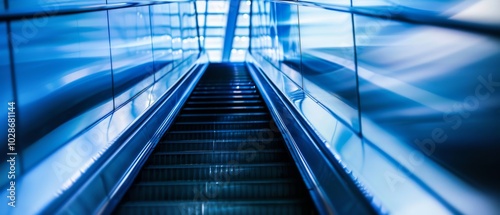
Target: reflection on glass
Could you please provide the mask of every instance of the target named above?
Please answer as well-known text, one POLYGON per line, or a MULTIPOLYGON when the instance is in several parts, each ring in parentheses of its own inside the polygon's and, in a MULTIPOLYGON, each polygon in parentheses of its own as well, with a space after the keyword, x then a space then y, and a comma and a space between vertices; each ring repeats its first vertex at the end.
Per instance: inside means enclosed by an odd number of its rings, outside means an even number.
MULTIPOLYGON (((0 98, 0 103, 5 105, 5 109, 6 113, 0 116, 0 120, 3 122, 8 122, 8 103, 14 101, 13 96, 12 82, 10 66, 10 59, 8 49, 3 47, 8 47, 7 40, 7 27, 5 23, 0 23, 0 48, 1 46, 0 53, 0 92, 2 92, 0 98)), ((0 136, 8 138, 8 128, 9 128, 7 123, 2 123, 0 126, 0 136)), ((0 165, 0 169, 9 169, 8 167, 9 163, 3 161, 0 165)), ((8 177, 0 177, 0 185, 8 183, 8 177)), ((0 153, 6 155, 8 152, 8 147, 0 147, 0 153)))
MULTIPOLYGON (((500 89, 500 74, 498 70, 500 59, 500 41, 497 37, 450 29, 392 21, 388 18, 382 19, 359 16, 352 17, 351 13, 337 12, 316 7, 299 6, 298 13, 289 4, 264 1, 253 1, 252 6, 250 45, 252 56, 273 83, 297 108, 325 141, 333 154, 339 159, 353 177, 374 195, 373 203, 381 212, 406 213, 417 211, 424 213, 466 213, 495 214, 499 209, 495 204, 499 199, 481 191, 489 190, 496 195, 500 193, 499 178, 490 171, 500 164, 500 159, 496 154, 500 149, 500 134, 494 131, 500 126, 500 89), (395 189, 400 192, 395 193, 387 192, 395 187, 386 178, 396 176, 406 182, 395 189), (287 93, 285 88, 287 81, 300 85, 300 93, 287 93)), ((353 0, 354 6, 389 14, 396 13, 412 17, 430 16, 440 20, 460 20, 476 24, 498 25, 500 21, 497 11, 499 1, 485 0, 417 1, 353 0)), ((349 5, 349 1, 312 1, 337 5, 349 5)))
POLYGON ((149 15, 149 9, 146 5, 145 7, 127 8, 109 11, 109 23, 111 47, 115 101, 116 106, 123 104, 145 88, 154 82, 154 67, 152 54, 150 22, 149 15))
POLYGON ((402 13, 411 16, 416 16, 421 15, 428 16, 430 15, 444 19, 456 20, 475 23, 500 26, 500 13, 498 13, 498 8, 500 8, 500 1, 494 0, 449 0, 445 1, 435 0, 421 0, 417 1, 411 0, 400 0, 396 1, 390 0, 353 0, 353 6, 378 8, 394 14, 402 13))
POLYGON ((300 15, 302 67, 302 72, 304 79, 304 90, 317 99, 357 132, 360 132, 358 113, 358 104, 356 80, 356 76, 354 66, 354 54, 352 30, 351 16, 350 14, 331 11, 310 7, 299 7, 300 15), (328 20, 323 18, 328 16, 328 20))
POLYGON ((172 38, 171 28, 170 24, 166 25, 163 23, 170 23, 171 16, 170 15, 170 7, 167 5, 155 5, 151 7, 151 16, 152 38, 153 58, 155 62, 154 66, 156 71, 155 78, 157 80, 162 77, 173 68, 172 38))

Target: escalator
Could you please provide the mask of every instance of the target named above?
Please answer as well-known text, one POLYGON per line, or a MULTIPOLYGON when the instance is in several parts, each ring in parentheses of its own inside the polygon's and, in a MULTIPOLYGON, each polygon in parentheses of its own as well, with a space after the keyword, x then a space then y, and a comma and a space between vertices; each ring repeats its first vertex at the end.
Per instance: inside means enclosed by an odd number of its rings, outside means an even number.
POLYGON ((276 127, 266 106, 244 64, 210 64, 193 91, 171 127, 164 135, 115 210, 114 214, 313 214, 317 213, 304 183, 287 149, 282 136, 276 127))

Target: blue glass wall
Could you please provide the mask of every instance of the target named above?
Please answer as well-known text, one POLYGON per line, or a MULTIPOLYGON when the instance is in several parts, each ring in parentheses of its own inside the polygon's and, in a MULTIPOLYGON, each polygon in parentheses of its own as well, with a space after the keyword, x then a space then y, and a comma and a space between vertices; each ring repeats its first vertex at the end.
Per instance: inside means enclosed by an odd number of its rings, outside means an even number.
POLYGON ((379 211, 400 214, 417 213, 476 213, 493 214, 499 209, 496 205, 500 191, 498 175, 492 171, 499 165, 500 135, 497 131, 500 127, 500 39, 490 31, 500 26, 500 18, 493 10, 498 1, 382 1, 355 0, 351 1, 324 1, 300 2, 295 4, 254 0, 252 4, 251 31, 251 61, 259 64, 267 76, 316 131, 332 154, 364 191, 367 197, 379 211), (484 27, 491 30, 476 30, 484 27), (412 20, 412 24, 404 20, 412 20))
MULTIPOLYGON (((12 86, 12 79, 10 67, 10 59, 8 49, 2 48, 0 51, 0 74, 2 78, 0 80, 0 90, 2 93, 0 99, 1 104, 2 103, 4 108, 6 112, 8 111, 8 102, 16 101, 12 98, 14 98, 12 86)), ((0 23, 0 47, 8 47, 7 38, 7 27, 5 23, 0 23)), ((0 127, 0 135, 6 139, 8 135, 8 124, 4 122, 0 127)), ((8 118, 8 113, 0 115, 0 121, 7 122, 8 118)), ((7 145, 0 148, 0 153, 4 154, 8 153, 8 149, 7 145)), ((7 163, 3 162, 5 163, 0 164, 0 168, 7 169, 7 163)), ((2 177, 4 178, 0 178, 0 182, 4 183, 7 181, 7 177, 2 177)), ((5 144, 8 144, 4 140, 5 144)))
MULTIPOLYGON (((39 28, 31 34, 27 33, 25 26, 29 21, 15 21, 11 23, 12 34, 16 37, 25 37, 27 40, 14 47, 13 52, 18 111, 17 123, 20 147, 28 155, 24 161, 23 167, 29 169, 39 162, 83 129, 113 110, 112 100, 113 96, 111 83, 112 79, 111 66, 110 62, 106 12, 94 12, 92 13, 63 16, 54 16, 46 18, 47 25, 39 28), (65 129, 57 130, 65 124, 75 129, 70 132, 65 129), (42 143, 49 140, 52 144, 42 143), (71 122, 72 118, 80 122, 71 122), (57 141, 50 134, 57 136, 57 141), (45 137, 50 139, 41 140, 45 137)), ((41 22, 41 19, 32 19, 32 23, 41 22)))
MULTIPOLYGON (((6 0, 8 4, 0 4, 0 13, 7 11, 11 14, 32 14, 15 18, 3 18, 0 22, 0 100, 5 111, 0 118, 3 122, 7 121, 7 102, 16 101, 16 146, 17 158, 16 181, 18 204, 14 210, 2 201, 0 211, 6 214, 34 214, 47 207, 105 154, 111 154, 120 147, 116 140, 121 134, 132 126, 169 90, 184 76, 199 57, 200 51, 194 2, 163 2, 141 1, 142 7, 131 6, 130 2, 105 0, 86 1, 64 0, 28 1, 6 0), (105 10, 106 4, 114 9, 105 10)), ((92 185, 96 199, 81 202, 92 205, 105 198, 119 178, 119 172, 108 171, 103 179, 92 185)), ((2 159, 7 159, 7 123, 1 123, 0 133, 4 138, 5 145, 0 150, 2 159)), ((8 196, 6 189, 10 180, 6 177, 0 177, 1 196, 8 196)), ((9 170, 7 162, 1 162, 0 167, 2 172, 9 170)))
POLYGON ((230 62, 241 62, 245 60, 245 56, 248 49, 249 39, 249 35, 250 11, 251 1, 247 0, 240 1, 238 12, 232 18, 236 19, 236 25, 234 29, 234 38, 229 38, 225 35, 226 31, 226 25, 228 24, 230 0, 211 0, 207 1, 203 0, 197 0, 198 23, 200 27, 200 34, 203 36, 202 45, 208 53, 211 62, 221 62, 223 53, 225 40, 229 40, 232 41, 232 47, 230 51, 230 62))

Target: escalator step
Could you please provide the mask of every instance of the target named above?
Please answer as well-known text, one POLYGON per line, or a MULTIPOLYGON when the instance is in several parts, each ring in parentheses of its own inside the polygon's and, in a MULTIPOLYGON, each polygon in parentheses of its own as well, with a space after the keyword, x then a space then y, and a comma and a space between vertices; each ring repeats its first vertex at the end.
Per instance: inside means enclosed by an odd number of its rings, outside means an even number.
POLYGON ((184 122, 205 121, 217 122, 226 121, 238 121, 261 120, 267 120, 271 119, 269 113, 263 112, 256 112, 254 113, 237 113, 215 114, 211 113, 195 114, 187 114, 181 113, 178 118, 176 122, 184 122))
POLYGON ((194 90, 192 93, 192 95, 210 95, 214 94, 219 95, 231 95, 238 94, 236 95, 245 94, 255 94, 258 92, 255 90, 224 90, 212 91, 198 90, 194 90))
POLYGON ((248 99, 246 100, 220 100, 200 101, 189 101, 186 103, 186 107, 217 107, 224 106, 243 105, 254 105, 259 104, 257 105, 263 104, 262 100, 257 99, 253 99, 253 100, 248 99))
POLYGON ((276 127, 272 121, 266 120, 261 120, 257 121, 243 121, 221 122, 204 122, 200 121, 196 122, 180 122, 173 125, 171 131, 180 130, 193 130, 191 131, 200 130, 208 130, 212 129, 219 130, 226 130, 230 129, 234 130, 245 129, 252 129, 271 128, 276 130, 276 127))
POLYGON ((251 150, 241 150, 236 152, 232 151, 219 151, 205 150, 181 152, 155 152, 148 161, 148 165, 156 165, 169 164, 173 165, 180 164, 225 164, 230 161, 232 162, 247 163, 266 163, 279 162, 287 159, 287 154, 282 150, 258 150, 255 149, 251 150))
POLYGON ((188 201, 161 201, 133 202, 124 204, 116 213, 127 215, 146 214, 175 215, 193 214, 216 215, 253 215, 257 214, 262 215, 289 214, 289 215, 310 214, 314 213, 308 208, 301 207, 306 201, 302 199, 271 200, 259 201, 214 201, 205 196, 200 196, 199 198, 188 201))
MULTIPOLYGON (((226 82, 214 82, 216 81, 210 82, 202 82, 197 85, 197 86, 201 87, 212 86, 248 86, 248 85, 252 86, 254 85, 253 81, 249 81, 251 80, 247 81, 241 82, 236 81, 226 82)), ((199 80, 202 81, 204 80, 199 80)))
POLYGON ((258 99, 261 97, 257 94, 242 94, 240 95, 203 95, 193 96, 189 98, 190 100, 195 101, 209 101, 225 99, 230 101, 242 99, 258 99))
POLYGON ((233 181, 244 180, 258 180, 286 178, 292 177, 298 174, 294 166, 289 163, 256 164, 251 164, 232 162, 228 162, 227 164, 215 165, 153 165, 147 166, 142 170, 137 179, 137 182, 158 181, 222 181, 229 180, 233 181))
POLYGON ((256 86, 254 85, 243 85, 239 86, 202 86, 195 87, 195 90, 229 90, 237 90, 252 89, 256 89, 256 86))
POLYGON ((142 201, 191 200, 200 195, 216 195, 218 200, 226 200, 237 199, 254 200, 275 199, 286 198, 290 196, 302 196, 308 191, 296 186, 297 181, 288 179, 277 179, 273 180, 232 181, 231 180, 216 182, 179 181, 167 182, 143 182, 133 185, 123 200, 130 201, 142 201))
POLYGON ((237 151, 244 150, 249 150, 278 149, 283 149, 284 147, 281 137, 275 137, 274 139, 270 139, 265 141, 255 139, 251 140, 247 139, 216 140, 188 140, 162 141, 158 143, 155 151, 160 152, 177 152, 203 150, 237 151))
MULTIPOLYGON (((229 80, 201 80, 202 83, 208 85, 219 85, 219 84, 235 86, 242 85, 249 85, 254 84, 252 80, 249 78, 242 78, 240 79, 236 79, 228 81, 229 80)), ((203 86, 205 85, 200 85, 203 86)))
POLYGON ((239 113, 252 113, 265 111, 265 107, 263 106, 232 106, 230 107, 185 107, 181 112, 181 114, 191 114, 189 113, 200 114, 207 113, 214 114, 218 114, 239 113))
POLYGON ((257 129, 235 130, 210 130, 188 131, 172 131, 168 133, 164 136, 164 140, 202 140, 211 139, 215 140, 224 139, 243 139, 251 140, 259 138, 263 142, 269 142, 273 140, 276 136, 280 136, 281 134, 277 132, 273 132, 270 128, 264 128, 262 129, 257 129))

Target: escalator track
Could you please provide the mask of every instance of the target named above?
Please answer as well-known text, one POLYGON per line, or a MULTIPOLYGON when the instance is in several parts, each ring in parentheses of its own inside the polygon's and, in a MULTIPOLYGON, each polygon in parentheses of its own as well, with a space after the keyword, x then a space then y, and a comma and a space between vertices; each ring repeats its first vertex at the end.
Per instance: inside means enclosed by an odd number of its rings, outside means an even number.
POLYGON ((129 189, 115 210, 115 214, 317 214, 304 183, 268 110, 244 64, 210 64, 181 110, 173 124, 164 135, 129 189))

